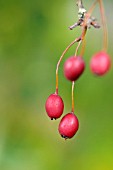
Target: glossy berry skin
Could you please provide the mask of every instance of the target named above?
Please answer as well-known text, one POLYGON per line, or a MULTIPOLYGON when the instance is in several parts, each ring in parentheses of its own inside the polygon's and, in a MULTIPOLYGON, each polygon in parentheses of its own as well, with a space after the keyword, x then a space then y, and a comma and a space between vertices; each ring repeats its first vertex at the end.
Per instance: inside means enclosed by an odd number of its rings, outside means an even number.
POLYGON ((90 68, 93 74, 95 74, 99 76, 101 76, 108 72, 110 68, 111 62, 111 61, 109 56, 106 52, 102 51, 97 53, 91 58, 90 64, 90 68))
POLYGON ((74 113, 69 113, 67 114, 62 118, 60 122, 59 127, 58 129, 61 136, 66 139, 68 138, 72 138, 76 133, 79 127, 79 124, 78 119, 75 115, 74 113))
POLYGON ((64 74, 67 79, 71 81, 74 81, 78 79, 83 72, 85 68, 85 63, 82 57, 78 56, 73 56, 69 58, 68 58, 64 64, 64 74))
POLYGON ((45 108, 48 115, 51 119, 52 121, 52 119, 56 119, 60 117, 62 115, 64 108, 64 104, 62 98, 57 94, 51 94, 47 99, 46 101, 45 108))

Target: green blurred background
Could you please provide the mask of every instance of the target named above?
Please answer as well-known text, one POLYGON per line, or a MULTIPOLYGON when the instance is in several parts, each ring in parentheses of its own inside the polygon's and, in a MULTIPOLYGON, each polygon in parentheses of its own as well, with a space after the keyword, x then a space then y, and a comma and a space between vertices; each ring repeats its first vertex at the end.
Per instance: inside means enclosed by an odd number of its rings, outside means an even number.
MULTIPOLYGON (((112 68, 109 73, 103 77, 96 77, 91 74, 89 68, 89 60, 92 55, 101 49, 102 43, 102 29, 98 30, 92 29, 87 32, 85 56, 86 65, 86 69, 83 76, 78 80, 75 86, 75 110, 80 122, 80 128, 77 134, 73 139, 65 141, 58 133, 58 128, 59 120, 52 121, 47 117, 44 106, 48 96, 55 91, 55 74, 56 64, 63 51, 66 47, 74 38, 79 36, 81 32, 80 28, 71 31, 67 28, 77 20, 77 8, 75 5, 75 0, 70 1, 68 0, 57 1, 47 0, 15 0, 1 0, 0 3, 0 170, 70 170, 113 170, 113 78, 112 74, 113 70, 112 68)), ((59 93, 62 97, 65 103, 65 108, 64 113, 70 112, 71 108, 71 83, 64 78, 62 70, 63 63, 67 57, 73 55, 75 50, 76 44, 66 55, 60 66, 59 73, 59 93)), ((104 1, 109 35, 109 46, 108 51, 112 58, 113 55, 113 32, 112 34, 113 26, 112 20, 113 14, 113 4, 112 0, 104 1)), ((97 7, 93 14, 100 20, 99 8, 97 7)), ((87 9, 90 7, 93 1, 83 1, 87 9)))

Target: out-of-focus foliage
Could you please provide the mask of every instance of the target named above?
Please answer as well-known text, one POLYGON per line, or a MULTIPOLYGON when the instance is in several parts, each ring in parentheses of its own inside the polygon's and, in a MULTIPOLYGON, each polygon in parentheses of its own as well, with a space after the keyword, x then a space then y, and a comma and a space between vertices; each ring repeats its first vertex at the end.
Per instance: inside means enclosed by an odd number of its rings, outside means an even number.
MULTIPOLYGON (((61 54, 66 47, 75 37, 79 36, 81 32, 80 27, 70 32, 67 27, 74 23, 77 18, 77 8, 74 1, 31 0, 16 0, 18 1, 10 0, 1 0, 0 3, 0 170, 69 170, 113 170, 113 104, 113 68, 106 76, 99 78, 92 75, 89 70, 89 59, 94 53, 101 49, 102 39, 102 29, 98 30, 93 29, 89 30, 86 40, 86 50, 84 56, 86 63, 86 70, 84 74, 77 82, 75 86, 75 110, 80 122, 80 128, 76 136, 71 140, 64 141, 60 136, 57 129, 59 121, 50 121, 46 115, 44 106, 47 96, 55 91, 55 72, 56 64, 61 54)), ((71 106, 71 83, 66 80, 63 75, 62 68, 64 60, 62 61, 59 72, 59 92, 63 99, 65 104, 65 113, 70 112, 71 106)), ((107 19, 109 38, 109 47, 108 51, 112 58, 113 55, 113 50, 112 46, 113 42, 112 25, 113 10, 113 5, 112 1, 105 1, 105 8, 107 19)), ((74 53, 76 46, 73 46, 65 57, 66 58, 74 53)), ((89 8, 92 2, 83 0, 86 8, 89 8)), ((94 14, 98 18, 100 19, 99 8, 96 8, 94 14)))

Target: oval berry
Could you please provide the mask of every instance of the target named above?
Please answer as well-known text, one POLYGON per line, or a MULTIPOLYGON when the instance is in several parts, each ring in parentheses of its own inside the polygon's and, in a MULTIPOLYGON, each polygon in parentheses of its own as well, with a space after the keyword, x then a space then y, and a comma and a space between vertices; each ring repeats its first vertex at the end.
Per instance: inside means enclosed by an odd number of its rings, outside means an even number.
POLYGON ((78 56, 73 56, 69 58, 68 58, 64 64, 64 74, 67 79, 71 81, 74 81, 78 79, 83 72, 85 68, 85 63, 82 57, 78 56))
POLYGON ((108 72, 110 68, 111 64, 111 61, 109 56, 106 52, 102 51, 97 53, 91 58, 90 64, 90 68, 92 72, 93 73, 97 75, 101 76, 108 72))
POLYGON ((67 114, 62 118, 60 122, 59 127, 58 129, 61 136, 66 139, 68 138, 72 138, 76 133, 79 127, 79 124, 78 119, 75 115, 74 113, 69 113, 67 114))
POLYGON ((64 107, 64 104, 62 99, 59 95, 55 94, 51 94, 47 99, 46 101, 45 108, 48 115, 51 119, 52 121, 52 119, 56 119, 60 117, 62 115, 64 107))

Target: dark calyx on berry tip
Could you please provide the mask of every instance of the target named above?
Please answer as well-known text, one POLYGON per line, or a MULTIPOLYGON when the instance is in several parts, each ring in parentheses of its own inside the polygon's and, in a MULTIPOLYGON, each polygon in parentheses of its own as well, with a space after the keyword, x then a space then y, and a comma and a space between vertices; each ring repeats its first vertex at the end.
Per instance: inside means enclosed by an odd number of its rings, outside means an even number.
POLYGON ((54 93, 55 94, 52 94, 47 98, 45 106, 46 111, 48 115, 51 119, 51 120, 59 118, 62 114, 64 109, 64 104, 62 99, 59 95, 54 93))
POLYGON ((66 139, 71 138, 75 135, 79 127, 79 124, 78 119, 75 115, 74 113, 69 113, 67 114, 62 118, 60 122, 59 127, 58 129, 61 136, 66 139))
POLYGON ((64 74, 67 79, 71 81, 75 81, 76 80, 80 77, 83 72, 85 68, 85 63, 82 57, 78 56, 73 56, 69 58, 68 58, 64 64, 64 74))
POLYGON ((61 134, 61 137, 65 139, 69 139, 70 138, 66 136, 61 134))

